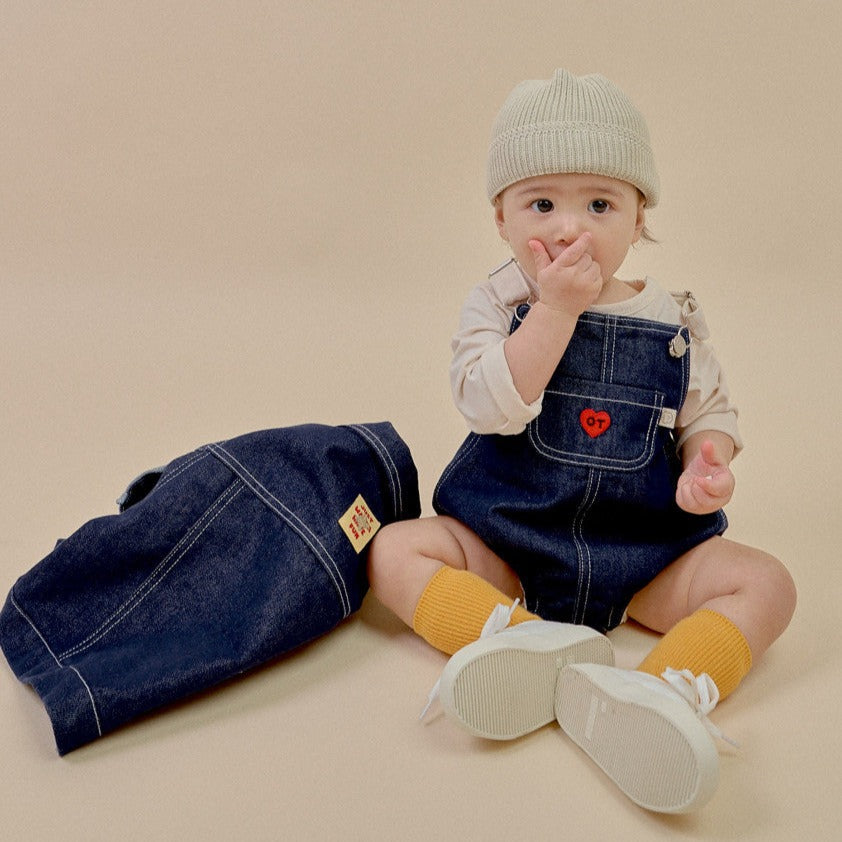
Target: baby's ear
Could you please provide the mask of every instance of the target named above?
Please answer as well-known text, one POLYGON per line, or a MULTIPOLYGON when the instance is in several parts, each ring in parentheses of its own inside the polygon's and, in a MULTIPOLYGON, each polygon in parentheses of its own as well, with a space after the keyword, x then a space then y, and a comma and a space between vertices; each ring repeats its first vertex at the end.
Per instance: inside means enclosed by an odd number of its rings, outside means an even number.
POLYGON ((498 195, 494 200, 494 217, 498 232, 504 241, 508 242, 508 238, 506 230, 501 197, 498 195))
POLYGON ((646 203, 645 198, 642 193, 638 190, 638 204, 635 228, 635 234, 633 242, 637 242, 644 235, 646 222, 645 205, 646 203))

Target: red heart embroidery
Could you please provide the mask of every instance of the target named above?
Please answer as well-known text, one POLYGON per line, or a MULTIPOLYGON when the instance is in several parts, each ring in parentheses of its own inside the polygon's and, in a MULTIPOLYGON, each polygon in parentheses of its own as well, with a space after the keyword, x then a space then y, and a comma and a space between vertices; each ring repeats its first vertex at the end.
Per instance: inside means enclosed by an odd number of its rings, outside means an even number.
POLYGON ((596 438, 607 430, 611 424, 611 419, 609 414, 605 411, 596 411, 591 408, 586 408, 580 414, 580 423, 585 432, 592 438, 596 438))

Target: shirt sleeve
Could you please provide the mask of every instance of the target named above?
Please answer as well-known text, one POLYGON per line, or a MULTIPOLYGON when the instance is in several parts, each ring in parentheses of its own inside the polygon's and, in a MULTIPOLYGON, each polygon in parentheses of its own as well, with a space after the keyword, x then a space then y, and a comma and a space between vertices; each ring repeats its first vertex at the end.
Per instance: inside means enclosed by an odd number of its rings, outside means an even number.
POLYGON ((516 281, 507 283, 505 279, 497 284, 487 282, 474 288, 462 308, 458 331, 452 340, 451 385, 455 403, 473 433, 513 435, 523 431, 529 422, 541 412, 542 396, 530 404, 524 403, 514 384, 505 355, 504 342, 508 336, 517 298, 525 300, 527 289, 516 281))
POLYGON ((680 449, 689 437, 698 432, 709 431, 719 431, 731 437, 735 446, 734 457, 744 448, 737 422, 739 413, 731 398, 726 379, 712 346, 707 342, 691 337, 691 368, 687 396, 677 420, 678 441, 676 446, 680 449))

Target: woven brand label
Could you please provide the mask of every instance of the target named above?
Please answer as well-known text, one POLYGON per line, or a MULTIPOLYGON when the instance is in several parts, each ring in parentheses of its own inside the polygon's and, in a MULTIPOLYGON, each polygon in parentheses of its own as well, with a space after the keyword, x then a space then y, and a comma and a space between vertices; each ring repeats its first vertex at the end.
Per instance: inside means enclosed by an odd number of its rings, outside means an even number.
POLYGON ((348 538, 357 553, 361 552, 373 537, 381 525, 369 508, 362 495, 358 495, 354 502, 338 521, 340 526, 348 538))

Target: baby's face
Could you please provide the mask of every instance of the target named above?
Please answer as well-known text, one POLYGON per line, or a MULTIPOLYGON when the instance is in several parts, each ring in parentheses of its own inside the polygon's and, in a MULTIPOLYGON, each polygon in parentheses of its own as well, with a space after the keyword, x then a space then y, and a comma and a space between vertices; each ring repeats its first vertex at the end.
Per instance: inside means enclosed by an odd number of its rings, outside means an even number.
POLYGON ((642 196, 634 186, 626 182, 604 176, 574 173, 566 173, 532 177, 511 185, 495 200, 495 218, 500 234, 510 245, 519 264, 532 279, 536 279, 535 261, 528 241, 537 240, 543 244, 552 260, 587 230, 593 236, 587 253, 599 264, 604 284, 611 279, 622 263, 630 246, 639 240, 645 221, 642 196))

